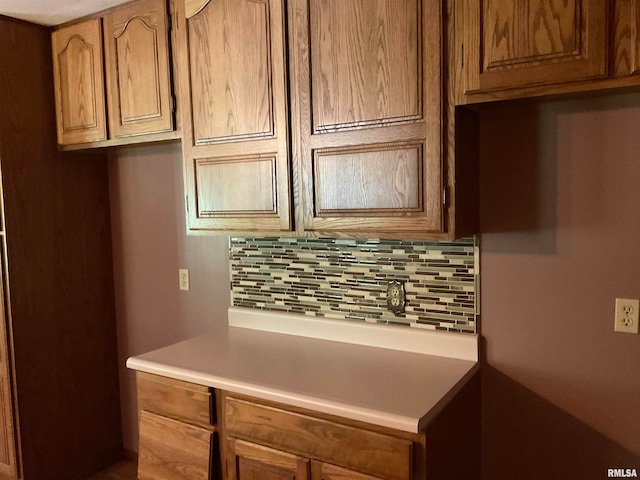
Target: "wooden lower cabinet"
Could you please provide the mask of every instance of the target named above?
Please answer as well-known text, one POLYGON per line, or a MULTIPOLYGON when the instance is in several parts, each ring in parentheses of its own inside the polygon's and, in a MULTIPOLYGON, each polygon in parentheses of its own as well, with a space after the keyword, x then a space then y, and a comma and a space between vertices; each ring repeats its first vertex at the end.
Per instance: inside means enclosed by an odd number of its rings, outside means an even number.
MULTIPOLYGON (((424 458, 424 436, 382 428, 343 419, 333 418, 314 412, 292 410, 288 407, 267 403, 252 399, 222 394, 223 428, 226 442, 246 441, 284 451, 305 458, 322 462, 376 477, 397 480, 409 480, 422 477, 416 475, 412 463, 415 458, 424 458)), ((237 466, 235 459, 238 454, 231 454, 227 460, 227 469, 233 471, 237 466)), ((310 477, 319 480, 324 477, 310 477)))
POLYGON ((376 477, 360 473, 323 462, 315 461, 260 445, 240 440, 229 438, 227 442, 229 451, 228 458, 227 476, 228 480, 343 480, 384 480, 380 477, 376 477))
POLYGON ((317 462, 312 462, 312 478, 322 480, 384 480, 381 478, 363 474, 325 463, 317 462))
POLYGON ((422 432, 411 433, 221 391, 138 372, 138 397, 140 425, 139 480, 466 480, 477 480, 479 476, 479 378, 476 374, 422 432), (212 416, 207 420, 207 405, 212 416))
POLYGON ((148 412, 141 411, 139 421, 140 435, 139 468, 138 475, 139 479, 170 480, 178 479, 201 480, 206 480, 210 479, 211 465, 210 460, 214 437, 214 433, 209 429, 192 425, 148 412))
POLYGON ((137 390, 139 417, 139 434, 138 476, 139 480, 216 480, 220 478, 220 461, 215 420, 215 394, 207 387, 139 372, 137 376, 137 390))

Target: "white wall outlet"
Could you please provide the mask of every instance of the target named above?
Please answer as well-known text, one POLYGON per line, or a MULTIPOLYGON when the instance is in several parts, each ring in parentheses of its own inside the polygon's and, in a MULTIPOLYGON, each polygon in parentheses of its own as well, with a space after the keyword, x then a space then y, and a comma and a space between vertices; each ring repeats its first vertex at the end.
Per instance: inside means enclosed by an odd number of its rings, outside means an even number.
POLYGON ((179 289, 182 290, 187 291, 190 289, 189 280, 189 270, 187 269, 179 269, 179 289))
POLYGON ((615 325, 614 332, 635 333, 639 333, 639 310, 640 302, 636 299, 616 299, 615 316, 615 325))

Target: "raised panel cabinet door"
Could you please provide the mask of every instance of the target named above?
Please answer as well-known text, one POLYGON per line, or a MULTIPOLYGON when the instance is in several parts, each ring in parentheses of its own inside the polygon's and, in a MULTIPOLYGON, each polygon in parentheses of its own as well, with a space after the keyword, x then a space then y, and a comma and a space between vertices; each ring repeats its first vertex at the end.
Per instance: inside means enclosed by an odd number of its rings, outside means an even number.
POLYGON ((227 438, 227 480, 309 480, 309 460, 288 453, 237 439, 227 438))
POLYGON ((600 0, 464 0, 465 17, 464 38, 464 68, 466 80, 465 92, 501 90, 537 85, 554 84, 604 77, 607 73, 607 3, 600 0))
POLYGON ((326 463, 313 461, 312 464, 312 479, 315 480, 383 480, 383 477, 377 477, 357 472, 326 463))
POLYGON ((178 94, 180 101, 188 227, 189 231, 228 234, 232 232, 286 232, 292 229, 291 208, 289 126, 287 91, 286 11, 284 0, 178 0, 176 8, 177 30, 178 94))
POLYGON ((139 412, 139 429, 140 433, 138 463, 138 480, 210 480, 214 461, 213 455, 217 455, 214 446, 214 434, 211 430, 185 423, 149 412, 143 410, 139 412))
POLYGON ((171 94, 167 8, 164 0, 144 0, 114 10, 104 17, 105 45, 105 58, 110 132, 112 137, 119 137, 149 133, 171 131, 174 127, 171 94))
POLYGON ((56 30, 52 34, 52 41, 58 140, 58 144, 78 144, 106 140, 107 136, 104 87, 102 32, 100 19, 93 19, 56 30))
POLYGON ((295 150, 297 183, 301 186, 296 222, 307 235, 412 238, 429 237, 444 231, 443 213, 442 128, 442 2, 435 0, 293 0, 291 17, 292 61, 292 127, 295 150))

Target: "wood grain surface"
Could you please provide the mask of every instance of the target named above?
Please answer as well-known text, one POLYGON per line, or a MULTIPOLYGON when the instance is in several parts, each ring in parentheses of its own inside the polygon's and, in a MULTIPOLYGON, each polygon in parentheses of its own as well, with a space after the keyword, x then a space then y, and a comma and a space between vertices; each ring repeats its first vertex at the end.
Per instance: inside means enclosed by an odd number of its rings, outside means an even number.
POLYGON ((19 470, 18 459, 16 447, 17 441, 15 427, 14 406, 12 388, 12 374, 11 367, 9 326, 6 306, 5 283, 6 274, 5 251, 6 246, 3 235, 2 239, 0 256, 1 260, 0 265, 0 364, 0 472, 12 478, 17 478, 19 470))
POLYGON ((169 55, 167 10, 164 0, 143 0, 113 10, 104 17, 105 47, 105 57, 110 136, 114 137, 171 131, 174 127, 172 106, 169 55))
POLYGON ((314 132, 339 128, 351 128, 356 125, 386 123, 419 119, 422 114, 421 56, 422 50, 419 42, 421 26, 420 12, 418 0, 396 2, 385 0, 315 0, 310 2, 310 40, 313 116, 314 132))
POLYGON ((197 159, 196 164, 196 174, 198 189, 198 217, 227 215, 255 217, 261 215, 277 218, 277 191, 276 158, 243 156, 235 159, 197 159))
POLYGON ((205 10, 189 19, 189 45, 194 135, 196 144, 251 137, 270 137, 274 135, 273 101, 271 87, 273 80, 271 76, 272 69, 269 30, 269 2, 253 2, 245 0, 217 0, 208 4, 205 10))
POLYGON ((515 0, 465 0, 463 9, 464 19, 459 25, 464 29, 460 34, 464 37, 464 68, 466 79, 465 92, 505 90, 533 85, 566 83, 604 77, 607 73, 607 55, 608 5, 600 0, 515 0))
POLYGON ((640 72, 640 1, 636 0, 618 0, 614 1, 613 16, 613 50, 611 70, 611 75, 617 77, 635 74, 640 72))
POLYGON ((384 149, 365 149, 359 148, 327 150, 318 150, 314 152, 314 173, 316 185, 316 196, 315 200, 317 216, 343 216, 369 214, 386 215, 398 215, 409 212, 420 212, 422 205, 423 186, 421 181, 423 160, 421 143, 384 149))
POLYGON ((581 5, 578 0, 559 1, 527 0, 514 1, 484 0, 482 16, 484 22, 483 37, 484 53, 483 57, 484 69, 529 61, 542 60, 546 58, 567 55, 572 56, 580 53, 580 37, 577 33, 582 16, 581 5))
POLYGON ((187 209, 187 227, 190 233, 206 232, 215 234, 268 233, 290 232, 292 228, 289 131, 285 5, 284 0, 223 0, 196 2, 179 0, 175 5, 176 67, 183 147, 185 192, 187 209), (243 162, 249 172, 245 178, 235 162, 243 162), (218 176, 218 172, 225 175, 223 189, 218 176))
POLYGON ((145 411, 141 411, 139 417, 140 443, 138 465, 138 479, 143 480, 210 480, 210 457, 214 432, 210 430, 185 423, 145 411))
POLYGON ((294 148, 294 190, 297 230, 300 235, 414 238, 432 237, 444 232, 442 141, 442 14, 440 2, 429 0, 381 0, 371 3, 360 0, 294 0, 290 6, 292 137, 294 148), (419 156, 415 161, 391 153, 394 149, 399 152, 408 145, 418 146, 419 156), (353 154, 332 157, 329 165, 323 152, 331 149, 353 149, 353 154), (345 179, 328 172, 339 170, 354 181, 345 189, 345 179), (380 166, 393 179, 382 181, 376 171, 380 166), (399 185, 407 185, 406 198, 399 198, 399 185))
POLYGON ((312 479, 331 480, 381 480, 381 477, 376 477, 356 472, 329 464, 320 462, 312 462, 312 479))
POLYGON ((309 476, 309 461, 298 456, 239 440, 230 439, 228 443, 230 464, 227 469, 228 475, 228 480, 307 480, 309 476))
POLYGON ((412 466, 411 462, 413 445, 411 441, 328 421, 323 419, 299 414, 226 396, 224 401, 225 435, 254 441, 308 458, 317 459, 365 473, 377 474, 384 478, 403 480, 410 480, 412 466))
POLYGON ((209 428, 215 424, 215 407, 214 396, 208 387, 136 371, 137 399, 138 409, 184 421, 197 425, 209 428))
POLYGON ((12 369, 11 388, 17 409, 16 424, 22 475, 27 479, 84 478, 119 459, 122 454, 122 443, 114 308, 107 164, 103 155, 65 154, 58 152, 56 142, 51 34, 49 29, 0 17, 0 140, 0 155, 6 234, 8 339, 12 369))
POLYGON ((106 140, 107 136, 103 62, 102 29, 100 19, 92 19, 78 24, 56 30, 52 34, 56 108, 57 112, 58 144, 81 143, 106 140))
POLYGON ((499 15, 501 28, 481 20, 483 3, 469 0, 452 0, 448 2, 455 13, 452 17, 456 26, 453 36, 455 44, 448 59, 456 58, 451 68, 457 83, 463 85, 463 94, 457 94, 456 104, 468 104, 500 100, 566 94, 586 94, 615 89, 626 89, 640 85, 640 3, 636 0, 615 0, 604 2, 576 1, 575 6, 578 13, 574 14, 559 0, 540 5, 536 2, 504 2, 504 6, 497 0, 485 1, 483 5, 496 5, 495 12, 504 7, 505 12, 519 8, 518 13, 524 20, 510 22, 508 16, 499 15), (541 44, 547 53, 497 63, 491 68, 484 68, 483 50, 490 31, 500 38, 508 51, 506 37, 517 28, 530 29, 524 37, 541 44), (569 51, 562 53, 558 42, 553 41, 551 32, 560 30, 562 14, 565 19, 573 17, 576 23, 572 27, 578 48, 574 55, 569 51), (546 18, 557 7, 561 15, 555 20, 556 30, 550 27, 554 23, 546 18))

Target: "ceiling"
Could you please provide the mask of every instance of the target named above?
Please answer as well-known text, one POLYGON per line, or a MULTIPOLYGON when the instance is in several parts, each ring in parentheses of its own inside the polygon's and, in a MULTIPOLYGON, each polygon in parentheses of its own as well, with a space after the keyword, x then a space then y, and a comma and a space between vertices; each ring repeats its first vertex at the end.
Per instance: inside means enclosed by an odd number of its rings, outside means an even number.
POLYGON ((0 14, 25 20, 45 25, 56 25, 100 11, 113 6, 127 2, 129 0, 0 0, 0 14))

